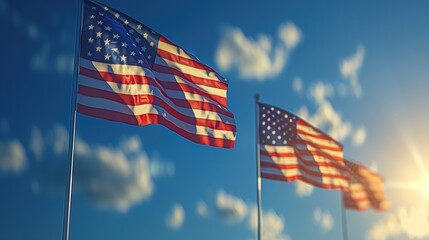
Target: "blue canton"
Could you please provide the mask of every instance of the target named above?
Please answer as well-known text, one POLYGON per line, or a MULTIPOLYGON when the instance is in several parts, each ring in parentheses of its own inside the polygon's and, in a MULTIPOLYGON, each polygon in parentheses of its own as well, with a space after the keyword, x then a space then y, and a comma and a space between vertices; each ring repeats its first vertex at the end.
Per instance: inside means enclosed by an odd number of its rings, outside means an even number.
POLYGON ((281 146, 292 146, 294 141, 296 138, 296 123, 297 118, 295 115, 281 109, 271 106, 263 104, 259 104, 259 138, 260 144, 266 145, 281 146))
POLYGON ((152 68, 155 60, 158 43, 160 35, 148 27, 138 22, 125 14, 95 2, 85 0, 81 40, 81 46, 80 57, 93 61, 101 62, 109 64, 121 64, 141 66, 148 68, 152 68))

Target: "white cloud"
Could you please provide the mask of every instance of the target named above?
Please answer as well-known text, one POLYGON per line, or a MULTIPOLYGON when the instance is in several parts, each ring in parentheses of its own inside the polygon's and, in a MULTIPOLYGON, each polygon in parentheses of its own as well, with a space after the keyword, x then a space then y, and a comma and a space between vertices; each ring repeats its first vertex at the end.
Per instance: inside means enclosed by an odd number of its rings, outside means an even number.
POLYGON ((224 190, 219 190, 217 194, 216 203, 217 210, 220 215, 226 220, 229 222, 238 222, 240 221, 246 216, 247 212, 247 206, 242 199, 236 197, 232 195, 226 194, 224 190))
POLYGON ((408 208, 400 208, 397 212, 393 214, 389 214, 386 218, 382 220, 373 226, 368 233, 367 239, 372 240, 384 240, 389 239, 396 236, 405 236, 410 239, 427 239, 429 236, 429 210, 426 204, 421 205, 416 207, 408 208))
POLYGON ((22 172, 26 168, 27 164, 26 155, 25 150, 20 141, 16 139, 11 140, 7 141, 0 140, 0 171, 5 174, 10 173, 14 174, 18 174, 22 172))
POLYGON ((303 89, 303 83, 301 78, 299 77, 295 77, 293 80, 293 90, 297 93, 301 93, 303 89))
POLYGON ((150 172, 152 176, 152 177, 156 178, 161 177, 169 177, 174 175, 175 173, 175 167, 173 163, 164 161, 160 161, 156 159, 153 159, 150 163, 150 172))
POLYGON ((327 100, 327 98, 332 97, 334 94, 334 89, 332 85, 328 83, 324 83, 319 81, 319 82, 316 83, 310 86, 309 91, 310 97, 315 100, 316 103, 320 105, 321 104, 325 103, 327 100))
POLYGON ((293 23, 289 22, 280 26, 278 34, 278 44, 273 46, 270 36, 263 34, 259 34, 258 38, 254 40, 245 36, 240 28, 228 28, 224 33, 216 52, 216 62, 222 71, 228 71, 234 68, 238 70, 239 76, 244 79, 255 79, 261 81, 278 76, 283 70, 286 64, 291 51, 294 49, 301 39, 301 32, 293 23))
POLYGON ((198 214, 199 215, 203 217, 207 217, 209 216, 209 212, 207 204, 203 201, 198 201, 196 207, 196 211, 198 214))
POLYGON ((328 210, 324 210, 324 211, 318 207, 314 210, 313 216, 315 223, 320 226, 321 229, 325 232, 329 231, 333 228, 334 224, 334 220, 332 216, 328 210))
POLYGON ((301 30, 293 23, 292 22, 288 22, 284 24, 282 24, 279 28, 278 33, 280 38, 283 42, 285 45, 287 49, 294 49, 298 44, 301 40, 302 36, 301 30))
POLYGON ((0 119, 0 133, 4 135, 5 135, 9 132, 10 128, 9 123, 6 119, 0 119))
POLYGON ((350 86, 352 91, 353 91, 354 96, 359 97, 361 97, 362 93, 362 89, 359 80, 358 74, 363 64, 365 56, 365 49, 363 45, 359 45, 356 52, 351 56, 341 61, 340 66, 340 71, 343 78, 348 81, 349 86, 350 86))
POLYGON ((313 191, 314 187, 311 185, 301 181, 295 181, 295 191, 298 197, 307 197, 311 195, 313 191))
MULTIPOLYGON (((291 238, 283 233, 285 225, 283 217, 279 216, 274 210, 270 209, 270 210, 266 212, 262 212, 262 216, 261 219, 262 223, 261 230, 262 230, 261 235, 261 239, 268 240, 288 240, 291 238)), ((253 208, 250 214, 249 220, 248 224, 250 229, 256 234, 257 230, 257 219, 258 213, 257 208, 253 208)))
POLYGON ((30 149, 36 158, 36 159, 40 159, 42 156, 44 148, 44 140, 41 132, 39 128, 33 127, 31 133, 30 141, 29 145, 30 149))
POLYGON ((172 209, 172 211, 168 214, 166 218, 166 225, 172 229, 177 230, 181 228, 184 222, 185 218, 185 213, 184 209, 181 205, 177 204, 175 204, 172 209))
POLYGON ((366 131, 365 127, 360 127, 354 131, 352 138, 352 145, 356 147, 359 146, 360 146, 365 142, 366 138, 366 131))
MULTIPOLYGON (((121 212, 125 212, 134 205, 149 199, 153 195, 154 189, 153 176, 150 169, 151 162, 142 148, 140 139, 136 136, 126 137, 116 146, 112 145, 106 146, 102 145, 90 144, 78 137, 76 138, 75 153, 75 162, 74 181, 77 192, 85 195, 96 204, 101 207, 116 210, 121 212)), ((57 182, 57 175, 47 172, 54 167, 65 169, 63 165, 58 166, 58 158, 66 158, 68 137, 66 129, 61 125, 54 125, 53 129, 48 130, 46 134, 41 134, 45 146, 41 157, 46 161, 40 161, 42 171, 39 180, 46 178, 56 178, 54 179, 46 179, 48 183, 53 182, 57 182)), ((161 160, 157 160, 157 166, 165 166, 161 160)), ((157 177, 168 176, 172 176, 164 173, 157 175, 157 177)), ((169 168, 174 168, 173 163, 168 163, 169 168)), ((61 169, 58 169, 53 172, 59 172, 61 169)), ((44 180, 39 183, 45 183, 44 180)))

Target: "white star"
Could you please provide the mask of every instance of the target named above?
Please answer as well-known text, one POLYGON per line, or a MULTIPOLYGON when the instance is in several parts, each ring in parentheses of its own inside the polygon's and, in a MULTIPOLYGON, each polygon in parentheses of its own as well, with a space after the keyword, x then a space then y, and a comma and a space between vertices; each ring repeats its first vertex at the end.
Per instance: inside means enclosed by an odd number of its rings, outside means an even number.
POLYGON ((133 34, 134 32, 134 30, 132 29, 128 31, 130 32, 129 33, 133 34))
POLYGON ((137 27, 138 30, 141 30, 142 29, 142 25, 138 24, 137 27))
POLYGON ((121 57, 120 55, 121 61, 125 62, 127 57, 123 54, 121 57))
POLYGON ((96 47, 96 52, 101 52, 101 49, 103 49, 99 46, 96 47))
POLYGON ((143 36, 146 40, 148 37, 148 33, 146 31, 143 35, 143 36))
POLYGON ((103 15, 105 14, 100 12, 99 15, 101 16, 105 16, 103 15))
POLYGON ((89 52, 86 54, 90 57, 93 55, 91 54, 93 53, 89 52))
POLYGON ((109 45, 111 40, 107 39, 105 39, 104 42, 106 46, 109 45))
POLYGON ((128 25, 129 23, 130 22, 126 19, 124 22, 125 25, 128 25))
POLYGON ((89 43, 91 43, 95 40, 90 37, 88 40, 89 43))
POLYGON ((140 38, 137 37, 135 40, 138 44, 140 42, 140 38))
POLYGON ((143 60, 139 59, 138 62, 139 64, 143 64, 143 60))
POLYGON ((93 25, 89 25, 88 29, 89 27, 89 31, 90 30, 94 29, 94 26, 93 25))
POLYGON ((118 52, 118 48, 111 48, 111 51, 114 52, 118 52))
POLYGON ((107 6, 104 6, 104 10, 107 11, 109 10, 107 6))
POLYGON ((152 46, 152 48, 155 44, 152 40, 150 44, 152 46))
POLYGON ((106 26, 105 29, 106 31, 110 31, 112 28, 110 26, 106 26))
POLYGON ((96 37, 97 37, 101 38, 102 34, 102 32, 98 32, 96 33, 96 37))
POLYGON ((147 46, 144 46, 140 48, 143 50, 141 51, 145 52, 147 48, 145 47, 147 46))
POLYGON ((128 44, 126 42, 122 42, 122 47, 123 47, 127 48, 128 44))
POLYGON ((149 61, 151 59, 151 55, 148 55, 147 59, 148 57, 149 61))
POLYGON ((110 55, 106 53, 104 56, 105 58, 105 60, 110 60, 111 55, 110 55))
POLYGON ((95 17, 95 15, 91 15, 90 18, 90 19, 94 19, 95 17))
POLYGON ((131 56, 135 56, 136 55, 134 51, 133 50, 130 54, 131 56))
POLYGON ((96 7, 94 6, 90 8, 94 9, 92 10, 96 10, 96 7))
POLYGON ((98 25, 102 25, 103 23, 103 21, 98 21, 97 23, 98 25))
POLYGON ((119 39, 120 35, 119 37, 119 34, 114 34, 113 37, 113 39, 119 39))
POLYGON ((121 16, 117 13, 116 13, 113 15, 117 18, 119 18, 121 16))

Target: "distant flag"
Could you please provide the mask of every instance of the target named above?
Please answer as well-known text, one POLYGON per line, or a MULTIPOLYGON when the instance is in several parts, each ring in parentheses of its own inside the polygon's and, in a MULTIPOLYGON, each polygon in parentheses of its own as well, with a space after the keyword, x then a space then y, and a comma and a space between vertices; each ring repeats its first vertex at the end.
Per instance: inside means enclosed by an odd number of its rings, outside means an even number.
POLYGON ((343 156, 343 146, 327 135, 302 119, 291 113, 276 107, 265 104, 259 103, 259 137, 261 178, 290 182, 296 180, 301 180, 309 184, 323 188, 348 190, 348 172, 345 166, 343 156))
POLYGON ((360 164, 347 160, 345 160, 345 163, 350 172, 350 184, 348 192, 343 192, 343 202, 345 208, 357 210, 362 211, 371 208, 380 211, 386 210, 389 206, 389 202, 385 197, 383 191, 383 178, 376 173, 370 170, 364 166, 360 164))
POLYGON ((230 148, 234 146, 236 131, 234 116, 227 108, 227 96, 228 81, 222 77, 213 69, 202 63, 198 59, 150 28, 119 11, 96 2, 85 0, 82 29, 80 56, 80 68, 78 84, 77 109, 80 113, 91 116, 136 125, 161 124, 184 137, 196 143, 219 147, 230 148))

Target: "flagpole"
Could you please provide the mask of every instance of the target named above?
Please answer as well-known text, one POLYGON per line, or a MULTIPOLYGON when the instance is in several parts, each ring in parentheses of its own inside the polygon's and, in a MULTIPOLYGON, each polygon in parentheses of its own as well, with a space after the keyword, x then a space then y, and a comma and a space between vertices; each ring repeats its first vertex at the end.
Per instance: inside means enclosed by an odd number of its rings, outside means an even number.
POLYGON ((260 159, 259 128, 259 112, 258 108, 259 98, 260 98, 259 94, 255 94, 255 114, 256 134, 256 165, 257 175, 256 182, 257 202, 257 212, 258 210, 257 217, 257 240, 261 240, 261 190, 261 186, 260 165, 260 159))
POLYGON ((341 203, 342 219, 342 226, 343 240, 348 240, 348 236, 347 221, 346 211, 345 210, 343 197, 343 193, 341 191, 341 203))
POLYGON ((68 175, 66 181, 66 186, 68 186, 65 196, 65 210, 63 226, 63 240, 69 240, 70 232, 70 226, 71 204, 72 196, 73 180, 74 160, 75 146, 76 124, 76 97, 77 93, 78 71, 79 60, 80 42, 81 28, 82 20, 83 4, 83 0, 77 0, 78 6, 77 23, 76 32, 76 39, 74 61, 74 66, 72 84, 72 90, 70 114, 71 118, 70 123, 70 127, 68 153, 69 166, 68 167, 68 175))

